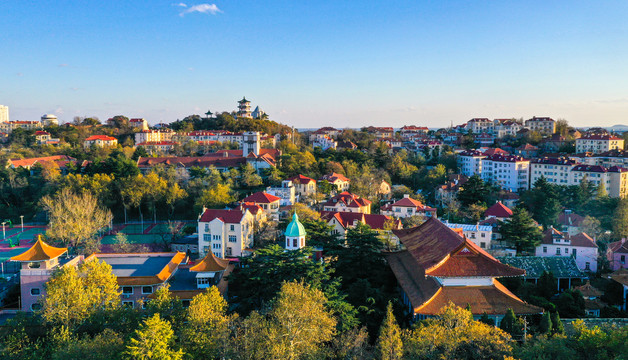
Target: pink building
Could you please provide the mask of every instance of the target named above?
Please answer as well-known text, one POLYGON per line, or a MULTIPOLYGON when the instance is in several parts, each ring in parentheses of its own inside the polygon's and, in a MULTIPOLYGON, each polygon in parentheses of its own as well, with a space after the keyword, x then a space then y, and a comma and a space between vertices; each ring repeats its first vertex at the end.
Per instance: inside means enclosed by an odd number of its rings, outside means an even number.
POLYGON ((607 258, 610 264, 611 270, 616 271, 622 269, 628 269, 628 241, 626 241, 626 237, 620 240, 609 244, 607 251, 607 258))

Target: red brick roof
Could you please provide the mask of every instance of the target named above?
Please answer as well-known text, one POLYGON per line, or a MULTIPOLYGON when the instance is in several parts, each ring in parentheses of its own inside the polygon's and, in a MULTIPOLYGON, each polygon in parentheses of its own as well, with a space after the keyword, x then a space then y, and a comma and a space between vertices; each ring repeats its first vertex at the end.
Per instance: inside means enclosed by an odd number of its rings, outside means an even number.
MULTIPOLYGON (((594 240, 590 236, 583 232, 577 234, 571 237, 567 232, 562 232, 554 228, 551 228, 546 230, 543 234, 542 243, 547 245, 554 244, 553 240, 555 236, 570 241, 569 246, 586 247, 596 248, 598 247, 594 240)), ((560 245, 563 245, 562 241, 560 245)))
POLYGON ((576 140, 603 140, 607 141, 614 140, 624 140, 621 138, 616 136, 605 134, 604 135, 598 134, 592 134, 590 135, 585 135, 578 139, 576 140))
POLYGON ((238 210, 210 209, 206 209, 204 213, 201 216, 199 222, 210 222, 217 218, 226 223, 240 223, 243 216, 242 211, 238 210))
POLYGON ((294 177, 287 179, 294 183, 299 184, 308 184, 312 182, 316 182, 317 181, 313 179, 300 174, 294 177))
POLYGON ((339 212, 323 211, 321 214, 321 218, 328 221, 334 218, 346 229, 354 225, 355 221, 363 223, 376 230, 384 230, 384 226, 388 221, 393 220, 395 221, 395 228, 400 229, 402 224, 399 220, 395 220, 391 217, 385 215, 375 214, 369 214, 346 212, 339 212))
POLYGON ((321 180, 325 180, 331 183, 333 183, 337 181, 341 181, 346 182, 350 181, 348 178, 341 174, 336 173, 332 173, 332 174, 323 175, 321 179, 321 180))
POLYGON ((502 149, 498 148, 490 148, 483 152, 483 155, 489 156, 498 155, 508 155, 510 154, 506 151, 502 149))
POLYGON ((608 245, 608 249, 614 253, 628 253, 628 242, 624 239, 614 242, 613 242, 608 245))
POLYGON ((488 217, 492 216, 500 218, 507 218, 513 215, 513 211, 506 206, 502 203, 498 201, 498 202, 493 205, 485 211, 484 216, 488 217))
POLYGON ((244 202, 252 202, 257 204, 261 203, 266 204, 268 204, 279 201, 281 198, 278 197, 264 192, 257 192, 247 197, 242 200, 244 202))
POLYGON ((345 191, 333 197, 322 205, 325 206, 329 206, 334 207, 338 204, 345 205, 346 207, 357 208, 371 205, 371 201, 345 191))

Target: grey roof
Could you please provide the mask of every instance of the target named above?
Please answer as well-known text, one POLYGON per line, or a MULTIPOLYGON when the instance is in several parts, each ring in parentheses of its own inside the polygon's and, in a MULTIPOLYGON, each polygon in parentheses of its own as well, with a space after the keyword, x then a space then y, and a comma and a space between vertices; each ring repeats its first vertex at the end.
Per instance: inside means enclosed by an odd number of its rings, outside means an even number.
POLYGON ((197 273, 189 271, 189 268, 179 269, 169 281, 170 286, 170 290, 174 291, 191 290, 197 290, 197 282, 196 277, 197 273))
POLYGON ((109 257, 100 253, 97 258, 109 264, 112 268, 112 272, 118 277, 145 276, 155 276, 169 263, 172 258, 173 254, 165 255, 158 255, 144 254, 138 255, 132 254, 122 257, 109 257))
POLYGON ((497 259, 502 263, 526 270, 525 278, 540 278, 544 270, 545 271, 552 272, 555 278, 587 278, 578 268, 574 258, 570 256, 566 257, 548 257, 526 256, 519 257, 498 257, 497 259))

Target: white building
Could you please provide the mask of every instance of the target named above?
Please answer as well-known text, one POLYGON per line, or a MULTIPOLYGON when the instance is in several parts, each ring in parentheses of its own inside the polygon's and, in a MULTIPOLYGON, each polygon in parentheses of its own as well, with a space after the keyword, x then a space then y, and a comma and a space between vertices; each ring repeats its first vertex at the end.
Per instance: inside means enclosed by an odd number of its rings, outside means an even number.
POLYGON ((467 150, 458 154, 457 160, 460 170, 460 174, 469 177, 475 174, 481 175, 482 171, 482 161, 486 156, 479 151, 475 150, 467 150))
POLYGON ((313 137, 312 146, 313 148, 318 147, 320 148, 324 151, 328 149, 336 149, 337 147, 337 142, 331 137, 327 135, 323 134, 317 134, 313 137))
POLYGON ((174 133, 171 129, 165 129, 163 130, 142 130, 139 132, 135 133, 135 144, 146 143, 153 143, 165 141, 172 141, 174 133))
POLYGON ((535 158, 530 161, 530 186, 532 186, 537 180, 543 176, 551 183, 559 185, 570 185, 570 173, 572 168, 577 164, 576 161, 566 158, 546 158, 535 158))
POLYGON ((590 152, 594 154, 597 154, 613 150, 624 150, 624 140, 619 137, 611 135, 600 135, 594 134, 592 135, 586 135, 580 138, 576 139, 576 153, 581 153, 590 152))
POLYGON ((41 122, 43 126, 58 125, 58 117, 52 114, 44 114, 41 118, 41 122))
POLYGON ((498 138, 503 138, 506 136, 510 136, 514 137, 518 131, 522 129, 523 126, 511 119, 493 119, 494 126, 494 130, 493 134, 498 138))
POLYGON ((505 189, 515 192, 519 190, 527 190, 529 187, 529 177, 530 161, 519 156, 507 155, 492 155, 482 159, 481 170, 481 176, 484 181, 488 181, 496 184, 505 189))
POLYGON ((35 130, 43 128, 43 124, 39 121, 9 121, 5 122, 0 122, 0 132, 3 132, 9 134, 15 129, 20 128, 27 130, 35 130))
POLYGON ((260 145, 261 139, 260 141, 261 136, 259 132, 255 132, 251 131, 252 132, 245 132, 242 134, 243 140, 242 144, 243 152, 243 156, 246 156, 251 153, 258 155, 260 154, 260 145))
POLYGON ((0 105, 0 123, 8 122, 9 120, 9 110, 8 106, 2 105, 0 105))
POLYGON ((494 130, 494 125, 493 121, 492 121, 487 118, 473 118, 467 122, 467 130, 475 134, 486 133, 493 134, 494 130))
POLYGON ((305 247, 306 243, 306 232, 301 222, 299 221, 298 216, 295 211, 292 217, 292 221, 288 225, 284 234, 285 238, 286 250, 297 250, 305 247))
POLYGON ((410 198, 409 194, 404 194, 403 198, 389 205, 385 205, 380 209, 380 213, 383 215, 393 216, 397 218, 402 218, 420 215, 427 217, 437 217, 437 212, 435 208, 428 207, 417 200, 410 198))
POLYGON ((594 240, 585 233, 580 233, 576 235, 572 236, 566 233, 561 232, 553 228, 551 228, 544 232, 541 244, 536 248, 535 255, 544 257, 557 256, 573 256, 579 269, 583 271, 593 272, 597 272, 598 248, 594 240))
POLYGON ((118 142, 116 138, 111 136, 103 135, 93 135, 84 140, 84 148, 88 149, 92 146, 103 147, 108 147, 117 146, 118 142))
POLYGON ((283 180, 281 186, 275 187, 269 187, 266 189, 266 193, 280 198, 280 206, 286 206, 293 205, 296 201, 296 189, 292 181, 288 180, 283 180))
POLYGON ((244 256, 248 255, 247 249, 251 248, 253 244, 254 216, 246 209, 242 210, 227 210, 205 209, 199 218, 198 227, 198 233, 199 253, 204 256, 211 251, 218 258, 244 256))
POLYGON ((553 135, 556 131, 556 124, 554 120, 548 117, 534 117, 525 121, 525 127, 532 131, 538 132, 544 135, 553 135))
POLYGON ((443 222, 446 226, 458 232, 459 231, 468 239, 485 250, 491 249, 492 244, 491 244, 493 229, 492 227, 487 225, 469 224, 464 224, 443 222))
POLYGON ((130 126, 141 131, 148 130, 148 122, 143 118, 133 118, 129 120, 129 122, 130 126))

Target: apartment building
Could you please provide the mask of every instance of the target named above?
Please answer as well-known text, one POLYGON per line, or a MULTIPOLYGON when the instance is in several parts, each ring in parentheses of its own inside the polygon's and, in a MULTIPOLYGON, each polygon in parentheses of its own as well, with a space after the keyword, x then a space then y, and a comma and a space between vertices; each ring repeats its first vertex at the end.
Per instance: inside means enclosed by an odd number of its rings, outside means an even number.
POLYGON ((598 154, 614 150, 624 150, 624 141, 622 138, 612 135, 604 134, 606 135, 591 134, 593 135, 586 135, 576 140, 576 153, 581 153, 590 152, 594 154, 598 154))
POLYGON ((556 131, 556 122, 552 119, 548 117, 534 117, 525 121, 525 127, 532 131, 540 132, 542 135, 553 135, 556 131))
POLYGON ((496 154, 498 155, 487 156, 481 160, 481 176, 484 181, 488 181, 499 185, 501 188, 512 191, 526 190, 530 187, 528 183, 529 179, 530 161, 521 157, 512 155, 506 155, 496 154))
POLYGON ((457 160, 460 170, 460 174, 469 177, 475 174, 481 174, 482 170, 482 161, 486 156, 482 152, 475 150, 467 150, 458 154, 457 160))
POLYGON ((537 158, 530 160, 530 187, 542 176, 546 178, 551 183, 559 185, 570 185, 570 178, 571 170, 577 163, 576 161, 565 157, 553 158, 543 157, 545 158, 537 158))

